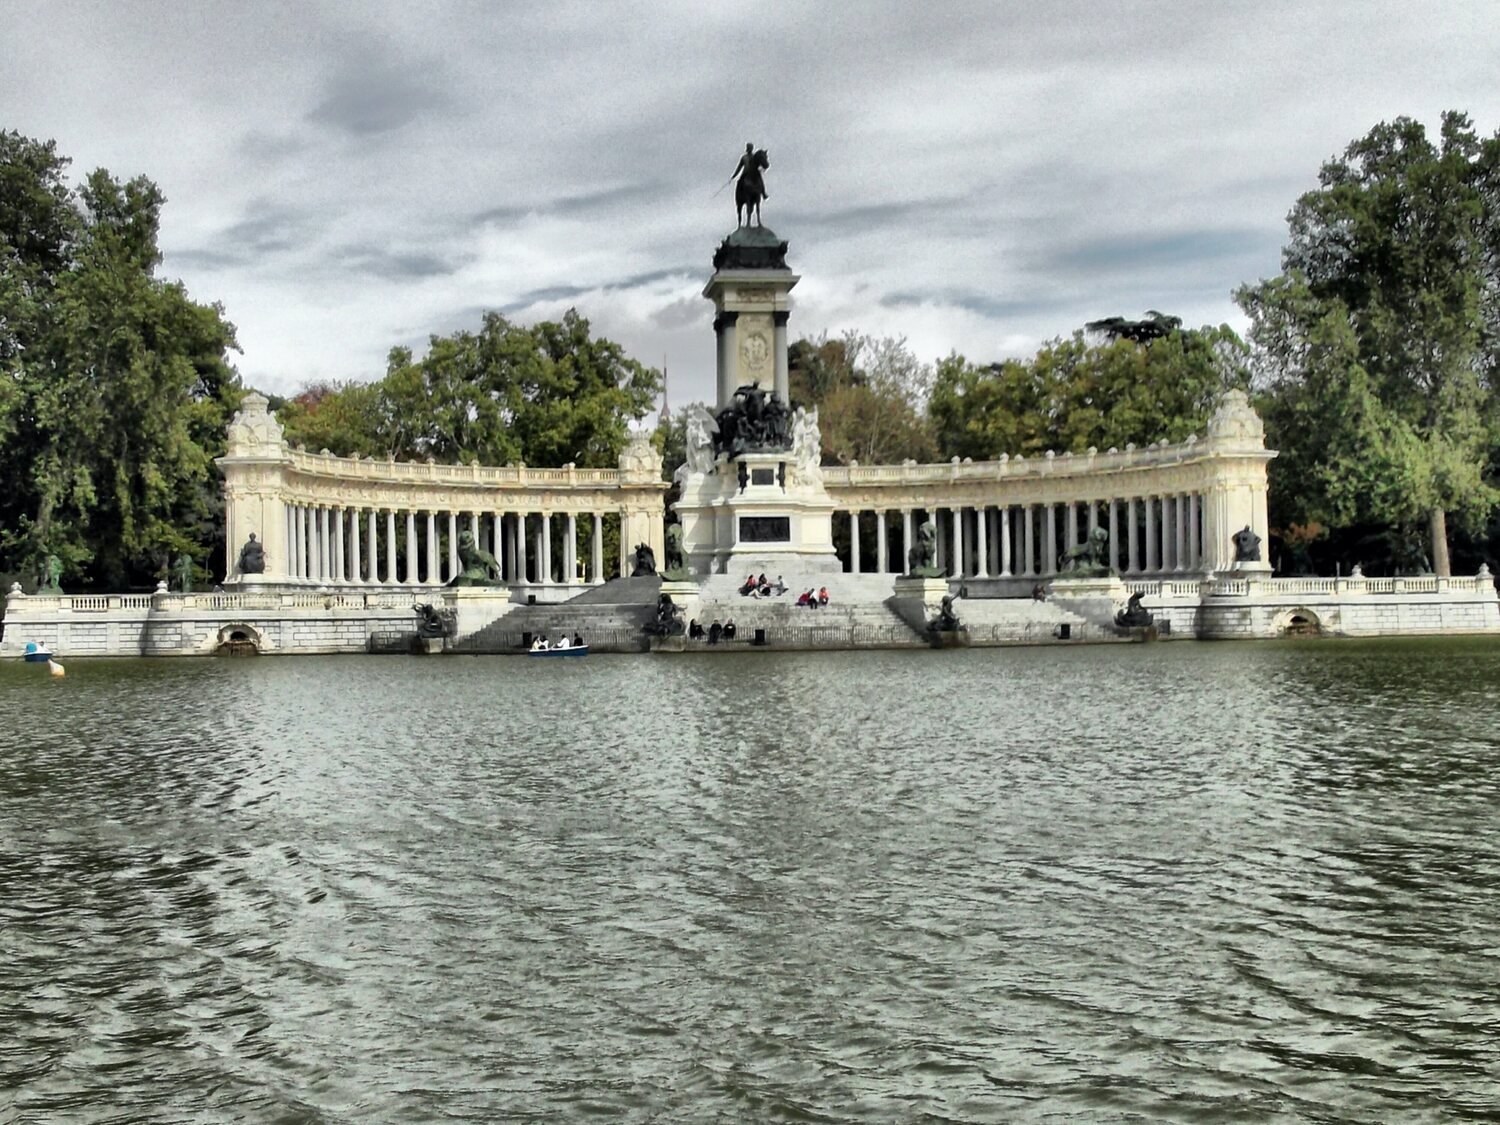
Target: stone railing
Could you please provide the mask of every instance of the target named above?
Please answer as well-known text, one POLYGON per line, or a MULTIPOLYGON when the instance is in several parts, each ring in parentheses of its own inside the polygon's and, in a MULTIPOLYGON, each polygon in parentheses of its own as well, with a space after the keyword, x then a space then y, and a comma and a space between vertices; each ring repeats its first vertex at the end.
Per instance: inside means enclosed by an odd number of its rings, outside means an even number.
POLYGON ((340 609, 403 609, 431 599, 439 593, 426 594, 418 591, 383 591, 326 593, 317 591, 263 592, 197 592, 181 593, 159 590, 152 594, 109 595, 25 594, 14 586, 6 599, 7 616, 17 617, 26 614, 115 614, 123 616, 159 613, 202 611, 212 612, 299 609, 335 610, 340 609))
POLYGON ((1477 575, 1448 577, 1422 576, 1383 578, 1347 577, 1223 577, 1186 581, 1158 580, 1126 580, 1124 584, 1129 592, 1160 599, 1201 599, 1207 597, 1246 597, 1254 595, 1278 597, 1299 596, 1343 597, 1350 596, 1458 593, 1481 594, 1496 592, 1494 577, 1486 571, 1477 575))
POLYGON ((619 468, 578 468, 570 464, 559 468, 533 468, 525 465, 485 466, 475 462, 468 464, 446 464, 365 457, 344 457, 292 448, 284 453, 291 470, 311 476, 370 482, 462 487, 482 486, 524 489, 569 487, 593 489, 618 487, 625 475, 619 468))

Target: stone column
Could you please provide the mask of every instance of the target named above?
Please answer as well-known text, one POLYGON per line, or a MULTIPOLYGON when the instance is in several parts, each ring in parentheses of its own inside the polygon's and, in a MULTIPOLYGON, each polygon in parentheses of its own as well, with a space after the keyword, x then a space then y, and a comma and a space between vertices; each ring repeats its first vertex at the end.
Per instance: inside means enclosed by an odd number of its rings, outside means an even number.
POLYGON ((318 581, 324 581, 327 572, 326 531, 326 510, 320 505, 313 509, 312 535, 314 563, 312 577, 318 581))
MULTIPOLYGON (((564 549, 565 565, 567 572, 564 576, 565 585, 577 583, 577 527, 576 514, 570 510, 566 515, 566 531, 564 549)), ((666 560, 662 559, 660 564, 664 569, 666 560)))
POLYGON ((552 513, 544 510, 541 514, 541 542, 537 548, 537 557, 541 562, 541 581, 546 582, 552 582, 552 513))
POLYGON ((951 573, 955 576, 961 576, 965 575, 963 516, 963 508, 954 506, 950 511, 952 526, 952 562, 951 573))
POLYGON ((449 511, 447 515, 448 535, 448 572, 444 577, 450 580, 460 572, 460 565, 458 553, 458 517, 456 512, 449 511))
POLYGON ((899 573, 907 573, 913 542, 913 509, 902 509, 902 547, 901 564, 899 568, 899 573))
POLYGON ((885 509, 876 509, 875 514, 876 548, 876 560, 875 573, 884 574, 889 572, 887 521, 887 514, 885 509))
POLYGON ((1182 494, 1177 494, 1174 498, 1174 570, 1180 572, 1185 569, 1186 561, 1186 497, 1182 494))
POLYGON ((334 526, 333 547, 334 564, 333 569, 334 582, 343 583, 347 582, 348 560, 348 546, 345 533, 346 509, 337 506, 333 511, 334 526))
POLYGON ((516 513, 516 522, 513 534, 513 545, 516 556, 516 581, 520 584, 525 585, 529 583, 526 535, 527 531, 526 523, 527 515, 524 511, 516 513))
POLYGON ((1196 491, 1188 495, 1188 568, 1199 572, 1202 568, 1200 532, 1200 495, 1196 491))
POLYGON ((429 510, 426 514, 426 572, 424 576, 426 584, 430 585, 437 584, 439 568, 438 549, 438 531, 435 512, 429 510))
POLYGON ((373 584, 379 582, 378 571, 378 512, 374 509, 370 509, 367 514, 366 523, 366 535, 368 582, 373 584))
POLYGON ((738 316, 737 312, 722 312, 713 320, 717 341, 717 378, 718 406, 721 410, 731 402, 736 388, 736 357, 734 353, 734 329, 738 316))
POLYGON ((349 528, 348 532, 349 546, 349 568, 348 581, 355 583, 363 582, 362 569, 361 546, 360 510, 356 508, 349 511, 349 528))
POLYGON ((1021 507, 1024 559, 1023 577, 1034 577, 1036 556, 1034 543, 1035 505, 1028 504, 1021 507))
POLYGON ((1118 506, 1116 500, 1111 499, 1107 501, 1108 507, 1109 563, 1111 570, 1115 572, 1119 572, 1119 536, 1118 506))
POLYGON ((990 576, 989 564, 988 509, 984 506, 980 506, 976 511, 976 565, 974 574, 975 578, 986 578, 990 576))
POLYGON ((397 580, 397 543, 395 509, 385 509, 386 537, 385 550, 386 562, 384 584, 389 585, 394 584, 397 580))
POLYGON ((1172 526, 1172 497, 1166 494, 1161 497, 1160 528, 1161 543, 1160 548, 1160 567, 1163 572, 1171 571, 1173 564, 1171 549, 1173 533, 1172 526))
POLYGON ((1066 529, 1065 550, 1070 550, 1078 545, 1077 502, 1069 501, 1066 505, 1066 529))
POLYGON ((1098 508, 1098 502, 1093 500, 1085 501, 1087 510, 1087 528, 1090 535, 1099 527, 1098 508))
POLYGON ((417 581, 418 553, 415 513, 413 510, 406 510, 404 523, 406 539, 405 550, 405 564, 404 585, 414 585, 417 581))
POLYGON ((860 551, 859 512, 852 509, 849 513, 850 547, 850 574, 860 574, 860 551))
POLYGON ((788 343, 788 311, 774 311, 773 316, 773 339, 775 395, 786 406, 790 406, 789 389, 788 343))
POLYGON ((1139 564, 1137 516, 1137 500, 1133 496, 1128 499, 1127 504, 1126 526, 1127 530, 1127 556, 1126 573, 1138 573, 1140 568, 1139 564))
POLYGON ((292 535, 289 541, 291 545, 291 563, 290 568, 292 576, 297 579, 306 579, 306 557, 305 522, 301 505, 290 507, 292 535))
POLYGON ((1057 558, 1057 548, 1056 505, 1048 502, 1046 509, 1043 568, 1042 574, 1050 576, 1056 574, 1057 558))
POLYGON ((999 509, 1000 563, 1000 577, 1007 578, 1012 576, 1011 512, 1010 507, 1006 506, 999 509))
POLYGON ((591 562, 591 580, 593 584, 601 584, 604 580, 603 573, 603 522, 601 513, 594 511, 592 515, 591 562))
POLYGON ((1144 509, 1144 568, 1146 572, 1154 572, 1159 569, 1158 542, 1156 531, 1156 497, 1146 495, 1143 499, 1144 509))

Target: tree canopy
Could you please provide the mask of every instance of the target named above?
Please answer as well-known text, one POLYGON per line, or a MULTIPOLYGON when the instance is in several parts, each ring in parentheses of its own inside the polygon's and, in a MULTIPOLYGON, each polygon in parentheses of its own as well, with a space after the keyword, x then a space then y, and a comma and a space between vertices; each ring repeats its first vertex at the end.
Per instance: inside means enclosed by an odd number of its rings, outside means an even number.
POLYGON ((205 564, 218 543, 222 517, 219 481, 212 462, 223 451, 225 421, 243 393, 226 357, 235 335, 218 306, 193 302, 181 284, 156 277, 162 193, 144 176, 122 181, 101 168, 75 189, 65 178, 68 162, 52 144, 4 131, 0 136, 0 476, 9 486, 0 495, 0 570, 31 580, 48 554, 59 556, 68 582, 120 587, 147 581, 183 553, 205 564))
MULTIPOLYGON (((954 353, 938 364, 929 410, 942 455, 989 459, 1003 454, 1033 457, 1048 450, 1076 452, 1184 439, 1191 433, 1202 434, 1223 390, 1248 384, 1244 345, 1230 328, 1223 326, 1189 330, 1171 327, 1138 343, 1133 333, 1105 334, 1104 342, 1092 342, 1084 331, 1045 344, 1032 359, 977 365, 954 353)), ((1178 322, 1154 313, 1161 323, 1178 322)))
POLYGON ((375 382, 313 386, 284 404, 280 413, 289 440, 342 455, 376 455, 491 464, 522 463, 548 466, 613 467, 628 438, 628 423, 648 412, 661 386, 660 373, 625 356, 619 344, 591 335, 588 321, 571 310, 559 321, 526 326, 514 324, 496 312, 486 314, 479 330, 431 337, 426 355, 418 359, 405 347, 391 350, 384 378, 375 382))
POLYGON ((933 368, 917 359, 903 337, 877 337, 849 331, 842 336, 797 340, 789 349, 789 382, 793 404, 819 408, 824 464, 846 464, 855 460, 865 464, 898 463, 905 459, 930 460, 937 451, 926 416, 926 402, 932 386, 933 368))
POLYGON ((1288 524, 1400 528, 1409 536, 1425 523, 1438 573, 1447 573, 1447 516, 1454 513, 1467 529, 1481 526, 1495 507, 1497 495, 1492 485, 1497 357, 1500 331, 1500 135, 1481 141, 1464 115, 1450 112, 1443 117, 1440 140, 1434 145, 1421 124, 1406 117, 1378 125, 1321 168, 1318 187, 1302 196, 1292 209, 1280 276, 1238 289, 1237 298, 1251 318, 1269 440, 1282 454, 1271 466, 1275 521, 1288 524))

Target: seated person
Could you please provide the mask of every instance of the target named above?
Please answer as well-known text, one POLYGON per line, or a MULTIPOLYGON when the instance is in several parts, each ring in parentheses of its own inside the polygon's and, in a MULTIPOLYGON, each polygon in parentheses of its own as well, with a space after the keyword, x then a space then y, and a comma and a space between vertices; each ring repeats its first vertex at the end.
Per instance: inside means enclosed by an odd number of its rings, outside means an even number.
POLYGON ((1032 593, 1033 600, 1041 602, 1046 601, 1046 590, 1044 584, 1038 583, 1034 585, 1032 593))
POLYGON ((544 650, 549 647, 546 635, 542 634, 534 637, 531 647, 531 651, 537 651, 544 650))
POLYGON ((708 633, 708 639, 707 643, 710 645, 716 645, 719 641, 722 631, 722 625, 716 620, 711 623, 708 633))
POLYGON ((735 638, 736 632, 736 626, 730 618, 724 625, 722 636, 725 641, 731 641, 735 638))
POLYGON ((816 609, 820 607, 816 591, 810 588, 806 594, 806 604, 808 608, 816 609))
POLYGON ((575 632, 573 639, 573 647, 584 647, 584 643, 581 634, 575 632))
POLYGON ((818 602, 820 606, 826 606, 829 601, 829 595, 826 586, 820 588, 818 595, 818 602))
POLYGON ((771 592, 771 586, 765 574, 761 573, 758 578, 757 585, 757 591, 760 596, 770 596, 771 592))
POLYGON ((778 575, 775 585, 772 588, 772 592, 777 596, 784 595, 787 591, 787 587, 784 582, 782 576, 778 575))
POLYGON ((757 585, 754 574, 749 574, 744 583, 739 589, 739 593, 743 596, 749 595, 757 589, 757 585))
POLYGON ((799 595, 796 604, 799 607, 806 607, 809 603, 810 597, 812 592, 811 591, 807 591, 799 595))
POLYGON ((705 632, 702 626, 694 619, 690 621, 688 632, 689 639, 699 639, 703 638, 705 632))

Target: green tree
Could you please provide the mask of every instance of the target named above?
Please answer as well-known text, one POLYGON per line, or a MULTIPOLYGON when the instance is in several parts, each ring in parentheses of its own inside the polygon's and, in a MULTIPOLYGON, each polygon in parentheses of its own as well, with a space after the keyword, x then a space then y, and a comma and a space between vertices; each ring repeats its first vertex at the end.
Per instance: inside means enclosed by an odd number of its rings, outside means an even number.
POLYGON ((217 547, 222 519, 219 482, 211 459, 223 449, 224 422, 242 394, 226 356, 235 338, 219 307, 194 303, 180 284, 157 277, 159 220, 164 198, 144 176, 122 181, 99 169, 76 191, 64 179, 67 164, 52 145, 5 132, 0 137, 0 355, 7 389, 0 397, 0 473, 9 485, 0 502, 0 569, 31 574, 48 553, 62 558, 68 579, 116 586, 145 581, 181 553, 206 563, 217 547))
POLYGON ((1103 332, 1099 342, 1083 331, 1049 342, 1028 361, 1010 360, 987 366, 974 365, 956 353, 938 363, 929 412, 942 455, 991 459, 1001 454, 1035 456, 1049 450, 1078 452, 1162 441, 1182 441, 1191 433, 1201 434, 1225 388, 1248 385, 1244 345, 1228 326, 1187 330, 1175 327, 1176 319, 1153 314, 1164 329, 1138 342, 1129 335, 1103 332))
POLYGON ((865 463, 897 463, 908 458, 920 461, 931 460, 937 450, 924 412, 933 381, 933 367, 918 360, 902 337, 878 338, 850 331, 837 339, 822 337, 797 341, 789 350, 789 386, 793 404, 818 407, 824 462, 830 464, 865 463))
POLYGON ((1303 195, 1290 212, 1282 276, 1239 289, 1237 298, 1252 320, 1251 336, 1263 371, 1269 439, 1283 454, 1271 467, 1288 521, 1337 525, 1360 521, 1395 528, 1425 517, 1435 570, 1448 574, 1448 514, 1470 529, 1483 525, 1498 499, 1486 476, 1492 454, 1497 345, 1500 341, 1500 191, 1500 135, 1479 141, 1465 115, 1446 113, 1437 146, 1419 123, 1405 117, 1379 125, 1321 168, 1318 188, 1303 195))
POLYGON ((442 462, 523 463, 546 466, 612 467, 628 439, 628 423, 645 415, 662 385, 659 372, 625 356, 619 344, 591 335, 588 321, 571 310, 559 321, 521 327, 496 313, 486 313, 479 331, 431 337, 427 354, 418 359, 407 348, 392 349, 384 378, 372 384, 317 385, 290 400, 282 414, 289 439, 344 455, 389 455, 408 459, 429 457, 442 462))

